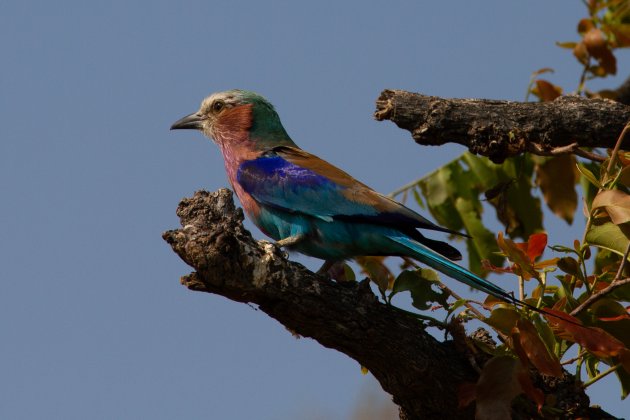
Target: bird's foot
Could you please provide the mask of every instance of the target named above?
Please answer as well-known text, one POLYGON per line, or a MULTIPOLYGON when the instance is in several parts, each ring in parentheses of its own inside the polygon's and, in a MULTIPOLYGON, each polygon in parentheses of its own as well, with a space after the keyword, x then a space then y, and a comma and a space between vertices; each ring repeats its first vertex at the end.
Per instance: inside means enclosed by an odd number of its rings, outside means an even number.
POLYGON ((302 241, 305 237, 305 235, 298 234, 298 235, 291 236, 277 241, 275 243, 276 246, 281 247, 290 247, 295 245, 302 241))

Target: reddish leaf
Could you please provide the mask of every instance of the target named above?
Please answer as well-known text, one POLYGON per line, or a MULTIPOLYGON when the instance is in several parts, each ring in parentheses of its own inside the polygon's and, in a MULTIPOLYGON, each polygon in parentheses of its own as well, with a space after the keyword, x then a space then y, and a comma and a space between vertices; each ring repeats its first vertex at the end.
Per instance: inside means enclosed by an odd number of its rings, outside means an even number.
POLYGON ((593 27, 584 34, 583 41, 587 50, 590 55, 596 58, 600 57, 608 47, 604 33, 599 29, 593 27))
POLYGON ((630 152, 620 151, 617 156, 618 160, 621 162, 622 166, 627 167, 625 166, 630 166, 630 152))
POLYGON ((525 369, 521 369, 517 375, 518 381, 522 388, 524 393, 532 400, 537 404, 537 408, 539 413, 540 413, 545 401, 545 397, 544 393, 533 385, 529 372, 525 369))
POLYGON ((628 313, 624 314, 621 314, 616 316, 608 317, 598 317, 598 319, 602 321, 609 322, 618 321, 626 319, 630 319, 630 314, 626 314, 628 313))
POLYGON ((610 74, 615 75, 617 71, 617 63, 616 58, 612 52, 608 47, 602 54, 600 58, 598 58, 599 64, 605 71, 605 75, 610 74))
POLYGON ((528 239, 527 246, 527 254, 532 262, 537 258, 541 256, 547 244, 547 233, 536 233, 531 235, 528 239))
POLYGON ((482 265, 482 268, 486 271, 492 271, 502 273, 510 273, 514 272, 513 267, 498 267, 492 264, 489 260, 485 259, 481 261, 482 265))
POLYGON ((528 255, 520 248, 527 247, 523 245, 518 246, 513 241, 508 238, 504 238, 502 232, 499 232, 497 242, 500 248, 515 265, 514 272, 523 277, 523 279, 527 280, 531 278, 537 278, 538 274, 535 270, 528 255))
POLYGON ((534 268, 537 269, 542 269, 547 267, 556 266, 558 262, 561 258, 557 257, 555 258, 554 258, 538 262, 534 264, 534 268))
POLYGON ((523 351, 519 355, 525 364, 528 360, 535 366, 537 370, 546 375, 558 377, 562 376, 562 369, 559 361, 555 355, 551 354, 542 340, 535 327, 530 321, 524 319, 520 319, 516 322, 516 326, 511 333, 515 344, 517 341, 523 351), (522 355, 527 356, 524 360, 522 355))
POLYGON ((593 28, 594 28, 594 25, 591 19, 585 18, 584 18, 579 21, 577 29, 578 33, 583 34, 584 34, 593 28))
POLYGON ((562 95, 562 88, 542 79, 538 79, 540 80, 536 80, 536 87, 531 91, 544 102, 552 101, 558 97, 562 95))
POLYGON ((611 50, 604 34, 600 29, 594 28, 588 30, 584 36, 583 42, 587 51, 590 55, 598 60, 602 73, 597 73, 593 68, 592 72, 600 76, 603 76, 607 74, 616 74, 616 59, 611 50))
POLYGON ((544 309, 545 315, 555 334, 562 338, 566 338, 579 344, 591 353, 600 358, 619 357, 624 364, 624 368, 630 372, 630 363, 627 364, 623 361, 630 361, 630 352, 621 341, 600 328, 583 326, 578 319, 566 313, 550 309, 544 309))
POLYGON ((584 42, 579 42, 575 47, 573 50, 573 53, 580 63, 585 64, 587 64, 589 60, 589 55, 585 45, 584 42))

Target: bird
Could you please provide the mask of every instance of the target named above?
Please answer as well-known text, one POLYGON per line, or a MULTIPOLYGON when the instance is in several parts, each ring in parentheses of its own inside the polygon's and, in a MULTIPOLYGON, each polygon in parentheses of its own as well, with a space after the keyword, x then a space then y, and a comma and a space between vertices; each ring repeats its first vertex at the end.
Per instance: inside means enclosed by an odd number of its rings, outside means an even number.
POLYGON ((199 109, 172 124, 171 130, 189 129, 198 130, 217 144, 222 154, 228 179, 246 214, 263 233, 275 240, 280 247, 324 260, 324 267, 330 268, 333 263, 361 256, 398 256, 409 257, 454 279, 506 302, 524 304, 507 291, 475 274, 454 262, 461 259, 461 253, 448 243, 426 237, 419 229, 468 236, 438 225, 393 199, 377 192, 340 169, 322 159, 299 148, 287 133, 273 105, 261 95, 247 90, 235 89, 212 94, 203 100, 199 109))

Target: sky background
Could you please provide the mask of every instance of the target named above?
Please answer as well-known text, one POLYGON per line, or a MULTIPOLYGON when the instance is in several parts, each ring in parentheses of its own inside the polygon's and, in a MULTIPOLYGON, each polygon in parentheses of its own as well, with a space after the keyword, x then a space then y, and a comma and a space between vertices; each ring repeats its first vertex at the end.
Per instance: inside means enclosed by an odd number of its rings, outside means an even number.
MULTIPOLYGON (((432 1, 318 1, 307 4, 295 1, 101 2, 80 1, 40 2, 2 0, 0 4, 0 237, 0 419, 174 419, 350 419, 370 402, 377 405, 388 398, 370 375, 362 376, 358 363, 309 339, 296 339, 278 323, 250 307, 213 295, 190 292, 179 284, 179 277, 191 271, 160 237, 163 231, 180 226, 174 211, 180 199, 199 189, 215 190, 228 185, 218 149, 198 133, 167 130, 176 119, 196 110, 202 98, 215 91, 237 88, 256 90, 274 103, 288 132, 301 147, 334 163, 381 192, 387 192, 442 165, 465 150, 455 145, 433 148, 415 146, 408 133, 387 122, 373 121, 374 102, 383 88, 396 88, 447 97, 523 100, 531 72, 552 66, 557 72, 549 78, 569 91, 576 87, 581 70, 571 53, 555 46, 554 41, 577 40, 576 23, 586 14, 582 2, 432 1)), ((592 401, 620 416, 629 409, 621 400, 615 378, 591 387, 592 401)), ((553 239, 564 244, 581 235, 580 222, 570 229, 561 221, 550 216, 545 223, 553 239)), ((615 87, 629 74, 628 52, 619 53, 620 76, 590 85, 594 88, 615 87)), ((295 256, 291 257, 313 268, 320 262, 295 256)))

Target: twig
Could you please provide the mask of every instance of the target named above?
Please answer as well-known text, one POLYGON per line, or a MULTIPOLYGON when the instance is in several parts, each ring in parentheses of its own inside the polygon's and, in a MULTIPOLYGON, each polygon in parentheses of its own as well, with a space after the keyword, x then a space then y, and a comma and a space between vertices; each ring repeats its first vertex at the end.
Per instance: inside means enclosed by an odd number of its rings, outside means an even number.
POLYGON ((580 149, 578 143, 574 143, 564 146, 557 147, 550 150, 546 150, 537 143, 528 143, 528 150, 533 153, 542 156, 556 156, 569 154, 573 154, 595 161, 600 162, 604 162, 607 158, 604 156, 600 155, 580 149))
POLYGON ((580 359, 588 352, 585 351, 581 351, 578 355, 561 363, 561 365, 567 365, 571 364, 580 359))
POLYGON ((573 151, 574 154, 581 157, 594 161, 599 162, 604 162, 606 159, 606 157, 601 155, 597 154, 581 149, 577 146, 573 151))
POLYGON ((597 300, 609 293, 613 290, 617 288, 626 284, 630 283, 630 278, 628 278, 621 280, 621 276, 629 255, 630 253, 630 241, 626 248, 626 250, 620 263, 620 265, 615 277, 608 287, 594 294, 593 294, 575 309, 571 313, 572 316, 575 316, 591 305, 597 300))
POLYGON ((607 169, 607 174, 610 174, 614 165, 619 151, 624 138, 627 132, 630 128, 630 122, 628 122, 625 126, 620 135, 618 139, 612 152, 610 160, 607 169))
POLYGON ((537 143, 531 142, 527 144, 528 150, 538 155, 547 156, 554 156, 568 154, 572 153, 579 143, 572 143, 568 145, 556 147, 552 149, 548 150, 544 149, 542 146, 537 143))
POLYGON ((584 383, 583 386, 585 388, 589 386, 618 369, 621 365, 621 363, 620 363, 611 367, 607 370, 597 375, 584 383))
POLYGON ((630 241, 628 244, 622 260, 619 267, 614 279, 614 281, 618 281, 620 279, 627 261, 630 251, 630 241))
POLYGON ((622 286, 630 283, 630 278, 626 278, 626 279, 614 281, 607 287, 596 293, 590 296, 569 314, 572 316, 576 316, 595 302, 604 296, 608 294, 614 290, 622 286))
POLYGON ((389 197, 394 198, 398 195, 414 187, 419 184, 419 182, 423 180, 426 177, 421 177, 423 178, 419 178, 400 187, 388 194, 389 197))
POLYGON ((580 77, 578 88, 576 93, 579 95, 583 92, 586 81, 586 78, 587 72, 590 66, 590 56, 588 57, 588 61, 589 62, 585 63, 582 73, 580 77))
POLYGON ((464 306, 476 315, 482 321, 486 319, 486 317, 480 312, 475 308, 472 306, 468 300, 464 299, 442 283, 439 283, 439 287, 445 290, 455 298, 455 299, 460 300, 463 302, 464 306))

